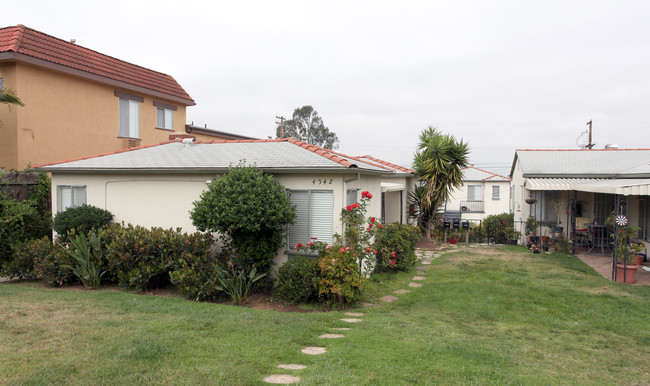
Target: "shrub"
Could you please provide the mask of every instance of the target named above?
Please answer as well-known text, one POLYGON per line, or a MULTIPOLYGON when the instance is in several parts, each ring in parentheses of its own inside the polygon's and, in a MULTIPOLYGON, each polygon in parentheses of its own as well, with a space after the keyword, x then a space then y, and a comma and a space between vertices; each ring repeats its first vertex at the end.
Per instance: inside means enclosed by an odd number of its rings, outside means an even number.
MULTIPOLYGON (((488 216, 482 221, 481 228, 481 237, 485 240, 497 243, 505 243, 511 240, 515 240, 520 236, 514 227, 514 214, 503 213, 501 214, 488 216)), ((528 220, 533 222, 536 221, 532 217, 528 220)))
POLYGON ((390 223, 385 225, 376 232, 377 264, 377 269, 381 270, 396 271, 407 271, 415 265, 416 259, 415 251, 416 245, 421 240, 421 233, 418 227, 396 223, 390 223))
POLYGON ((99 229, 111 223, 113 216, 109 211, 90 205, 85 204, 78 207, 70 208, 56 214, 53 221, 53 227, 54 231, 61 235, 65 235, 71 230, 75 229, 81 233, 87 234, 93 229, 99 229))
POLYGON ((253 284, 268 274, 262 273, 258 274, 254 266, 250 272, 247 272, 243 270, 235 270, 233 266, 226 270, 216 266, 218 284, 215 289, 223 291, 231 297, 233 304, 240 305, 246 303, 249 294, 253 284))
POLYGON ((169 273, 174 270, 179 259, 185 253, 192 255, 199 255, 208 251, 213 240, 211 235, 198 233, 190 234, 180 233, 180 228, 175 231, 171 229, 153 228, 149 229, 139 226, 132 226, 122 227, 117 223, 103 229, 100 236, 105 239, 106 251, 106 258, 111 276, 117 279, 118 284, 125 287, 134 288, 145 290, 166 285, 170 282, 169 273))
POLYGON ((317 258, 306 256, 296 256, 291 259, 281 266, 278 271, 277 278, 278 283, 274 292, 274 298, 285 302, 291 304, 309 303, 318 299, 318 287, 320 271, 319 262, 317 258))
POLYGON ((253 267, 257 267, 258 272, 265 273, 272 267, 274 254, 283 244, 286 224, 295 221, 295 210, 291 203, 284 187, 272 176, 254 167, 241 165, 237 167, 231 167, 229 173, 214 180, 201 196, 201 200, 194 202, 194 209, 190 212, 193 223, 199 230, 218 232, 230 238, 232 245, 241 257, 235 268, 250 272, 253 267))
POLYGON ((348 247, 344 247, 340 245, 334 245, 330 249, 325 251, 319 259, 318 265, 320 269, 318 287, 318 291, 319 295, 323 295, 330 303, 349 303, 359 301, 367 282, 366 278, 362 275, 357 259, 348 247))
POLYGON ((34 265, 34 274, 40 279, 52 286, 61 286, 73 283, 77 280, 72 271, 71 267, 74 263, 74 259, 68 255, 65 248, 59 241, 54 244, 47 237, 31 242, 29 249, 34 265))
POLYGON ((103 258, 101 239, 95 232, 90 232, 87 238, 83 232, 73 238, 70 239, 71 247, 65 251, 77 262, 74 266, 70 267, 73 273, 82 283, 87 288, 98 289, 101 284, 101 278, 107 271, 102 268, 103 258))
POLYGON ((12 246, 12 257, 4 263, 4 265, 0 271, 4 275, 8 276, 11 278, 17 277, 22 279, 25 278, 30 279, 36 277, 33 267, 34 267, 34 253, 33 249, 40 248, 34 244, 46 243, 47 251, 51 246, 51 241, 45 236, 44 241, 40 239, 34 239, 27 242, 22 242, 12 246))
MULTIPOLYGON (((19 201, 11 197, 8 189, 4 189, 4 186, 0 186, 0 270, 5 262, 14 261, 11 265, 15 267, 16 261, 12 259, 13 253, 12 247, 30 240, 51 235, 51 214, 49 204, 50 178, 44 173, 38 176, 38 184, 30 190, 30 196, 27 200, 19 201)), ((2 180, 2 184, 7 184, 10 180, 2 180)))
POLYGON ((213 257, 207 249, 204 253, 192 254, 185 252, 180 255, 176 263, 175 269, 169 273, 171 282, 175 285, 180 293, 187 298, 195 301, 210 300, 215 300, 224 292, 218 289, 218 277, 217 268, 224 266, 224 261, 229 261, 224 254, 220 254, 213 257))

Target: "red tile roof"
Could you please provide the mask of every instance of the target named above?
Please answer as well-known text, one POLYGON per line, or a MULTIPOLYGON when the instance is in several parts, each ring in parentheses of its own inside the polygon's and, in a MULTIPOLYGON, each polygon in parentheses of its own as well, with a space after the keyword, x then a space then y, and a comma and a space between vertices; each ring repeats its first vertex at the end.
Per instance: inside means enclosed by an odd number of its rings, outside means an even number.
POLYGON ((21 25, 0 28, 0 58, 13 58, 17 60, 30 61, 35 64, 47 63, 60 66, 62 70, 80 71, 96 78, 112 80, 126 84, 125 89, 134 86, 136 91, 152 91, 154 95, 161 94, 188 105, 195 105, 194 101, 187 93, 171 76, 144 68, 97 52, 60 39, 21 25), (13 56, 2 55, 11 53, 18 54, 13 56))
POLYGON ((414 173, 414 170, 409 168, 398 165, 381 160, 376 158, 369 155, 366 155, 362 156, 356 157, 362 160, 367 159, 377 163, 388 167, 405 173, 412 174, 414 173))

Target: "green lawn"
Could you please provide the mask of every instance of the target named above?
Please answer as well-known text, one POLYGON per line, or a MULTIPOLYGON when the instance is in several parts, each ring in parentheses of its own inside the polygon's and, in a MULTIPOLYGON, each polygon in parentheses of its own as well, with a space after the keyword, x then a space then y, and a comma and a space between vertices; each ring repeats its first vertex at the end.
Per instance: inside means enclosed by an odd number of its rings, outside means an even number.
MULTIPOLYGON (((0 384, 257 384, 267 375, 287 373, 301 376, 303 384, 410 384, 414 383, 621 384, 650 384, 650 287, 628 286, 607 281, 577 259, 563 255, 532 255, 517 247, 502 247, 497 249, 461 251, 444 255, 430 266, 424 286, 400 297, 397 302, 366 308, 362 323, 351 325, 340 321, 344 311, 304 313, 282 313, 188 301, 181 298, 158 297, 103 290, 95 292, 64 289, 49 289, 32 282, 0 283, 0 384), (343 339, 323 340, 317 336, 332 331, 328 327, 351 327, 343 339), (325 346, 329 352, 319 356, 306 356, 299 351, 303 346, 325 346), (307 369, 297 371, 276 369, 278 362, 307 364, 307 369)), ((374 277, 367 299, 378 304, 377 298, 405 287, 414 273, 374 277)))

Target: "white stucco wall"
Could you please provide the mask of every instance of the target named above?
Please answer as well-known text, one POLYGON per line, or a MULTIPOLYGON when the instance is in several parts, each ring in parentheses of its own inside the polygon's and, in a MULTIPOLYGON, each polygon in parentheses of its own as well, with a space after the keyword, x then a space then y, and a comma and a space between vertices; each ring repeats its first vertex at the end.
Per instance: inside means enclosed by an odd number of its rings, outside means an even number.
MULTIPOLYGON (((114 214, 114 222, 122 222, 147 227, 182 228, 183 232, 195 232, 196 228, 192 225, 189 213, 193 207, 193 202, 200 199, 200 195, 207 187, 207 182, 216 176, 212 174, 68 174, 55 172, 52 176, 52 192, 53 216, 57 210, 58 194, 57 185, 86 186, 86 203, 109 211, 114 214)), ((308 173, 296 174, 276 174, 277 180, 289 190, 332 190, 334 195, 333 221, 334 227, 333 232, 342 234, 341 210, 344 206, 347 189, 357 188, 360 192, 368 190, 373 196, 368 209, 368 216, 380 217, 381 211, 381 177, 376 175, 361 175, 359 179, 348 183, 344 181, 357 178, 357 174, 308 173)), ((287 260, 286 248, 279 249, 275 259, 277 265, 287 260)))
POLYGON ((510 181, 465 181, 459 188, 453 191, 450 198, 447 202, 447 210, 459 210, 461 206, 461 201, 466 201, 468 198, 468 185, 482 185, 482 199, 484 203, 484 213, 474 212, 462 212, 462 218, 469 220, 481 220, 488 216, 493 215, 510 212, 510 181), (492 198, 492 186, 499 186, 500 191, 498 200, 492 198))

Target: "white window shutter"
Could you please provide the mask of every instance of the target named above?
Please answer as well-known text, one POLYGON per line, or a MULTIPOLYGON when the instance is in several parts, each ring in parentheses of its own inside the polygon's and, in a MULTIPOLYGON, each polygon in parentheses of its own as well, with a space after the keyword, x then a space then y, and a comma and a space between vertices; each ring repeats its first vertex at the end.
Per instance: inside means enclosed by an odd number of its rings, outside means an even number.
POLYGON ((311 233, 310 237, 331 244, 333 241, 333 207, 334 205, 333 192, 329 191, 311 191, 311 218, 310 223, 311 229, 311 233))
POLYGON ((300 243, 305 244, 309 239, 309 191, 291 191, 290 201, 295 207, 296 216, 295 223, 289 225, 288 234, 288 243, 287 247, 290 249, 294 248, 296 244, 300 243))

